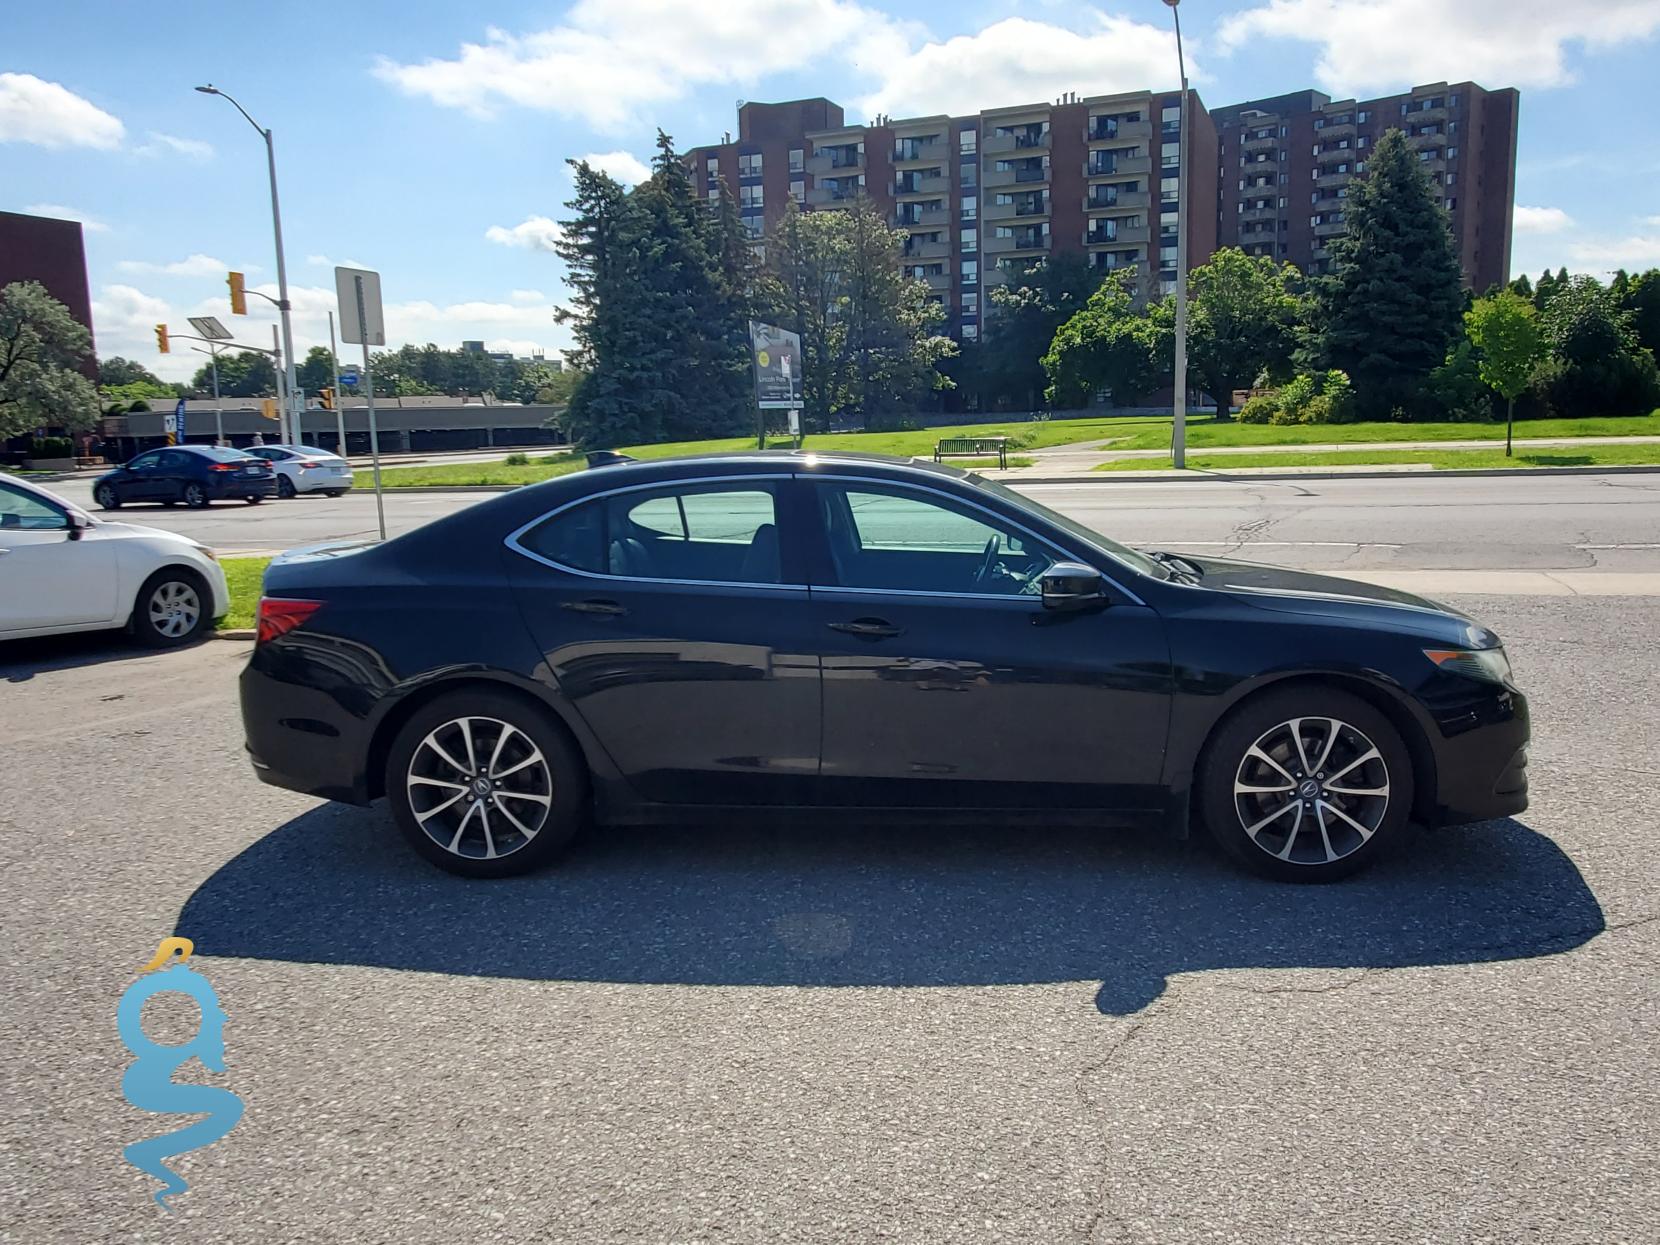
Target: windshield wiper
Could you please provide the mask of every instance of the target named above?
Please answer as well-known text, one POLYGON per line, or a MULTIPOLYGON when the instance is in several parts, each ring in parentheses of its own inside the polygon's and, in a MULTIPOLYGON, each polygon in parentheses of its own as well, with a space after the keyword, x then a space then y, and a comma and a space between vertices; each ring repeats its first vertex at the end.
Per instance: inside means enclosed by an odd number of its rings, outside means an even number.
POLYGON ((1182 557, 1163 551, 1144 551, 1146 555, 1161 565, 1194 583, 1198 583, 1203 577, 1203 570, 1196 564, 1182 557))

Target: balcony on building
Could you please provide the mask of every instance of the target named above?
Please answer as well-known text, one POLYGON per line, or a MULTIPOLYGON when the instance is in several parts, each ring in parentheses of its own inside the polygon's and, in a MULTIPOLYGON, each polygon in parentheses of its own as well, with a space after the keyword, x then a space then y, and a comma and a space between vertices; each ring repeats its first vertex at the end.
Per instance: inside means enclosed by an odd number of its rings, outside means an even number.
POLYGON ((1323 188, 1348 184, 1353 179, 1353 166, 1350 165, 1340 171, 1334 166, 1330 171, 1321 171, 1314 181, 1316 186, 1323 188))
POLYGON ((950 187, 949 179, 945 176, 942 168, 936 167, 931 169, 921 169, 902 172, 896 177, 893 188, 895 196, 900 197, 920 195, 930 195, 936 197, 949 191, 950 187))
POLYGON ((951 287, 951 274, 942 263, 918 266, 906 266, 905 275, 924 281, 931 291, 949 291, 951 287))
POLYGON ((1047 183, 1050 175, 1046 156, 1035 156, 996 160, 984 176, 984 185, 991 188, 1022 184, 1047 183))
POLYGON ((1029 191, 1012 194, 1010 203, 998 203, 995 195, 982 206, 981 214, 985 219, 992 220, 1047 215, 1049 211, 1049 197, 1045 191, 1029 191))
POLYGON ((1277 126, 1253 127, 1245 130, 1240 141, 1240 151, 1251 154, 1275 148, 1280 141, 1277 126))
POLYGON ((1105 149, 1090 151, 1085 167, 1086 177, 1097 177, 1121 175, 1147 174, 1151 172, 1151 158, 1138 147, 1118 149, 1105 149))
POLYGON ((1152 123, 1144 113, 1135 113, 1136 120, 1129 120, 1124 114, 1095 116, 1089 119, 1086 129, 1086 142, 1093 143, 1120 141, 1146 141, 1152 138, 1152 123))
POLYGON ((814 154, 806 159, 806 171, 817 178, 842 172, 862 171, 865 166, 864 154, 858 142, 840 144, 816 145, 814 154))
POLYGON ((850 201, 864 191, 862 179, 859 175, 840 178, 819 178, 816 185, 806 192, 806 202, 811 206, 830 206, 850 201))
POLYGON ((1238 214, 1238 221, 1242 224, 1275 220, 1281 214, 1276 202, 1272 201, 1266 206, 1249 206, 1250 201, 1246 200, 1247 204, 1238 214))
POLYGON ((1353 110, 1316 117, 1313 124, 1316 140, 1323 140, 1333 138, 1354 137, 1356 133, 1356 124, 1353 110))
POLYGON ((898 205, 895 215, 895 222, 899 227, 909 229, 930 228, 941 228, 948 224, 950 215, 941 201, 936 200, 925 202, 909 202, 898 205))
POLYGON ((1106 250, 1091 252, 1089 258, 1090 266, 1099 271, 1114 271, 1137 268, 1141 261, 1141 253, 1140 249, 1106 250))
POLYGON ((1445 124, 1423 123, 1426 127, 1433 124, 1433 128, 1422 129, 1418 126, 1407 136, 1409 145, 1416 150, 1421 150, 1427 147, 1440 147, 1448 141, 1445 124))
POLYGON ((907 238, 903 248, 903 257, 908 260, 943 260, 950 256, 950 246, 948 241, 943 240, 944 235, 931 235, 913 234, 907 238))
POLYGON ((1314 162, 1320 166, 1347 161, 1351 162, 1357 158, 1358 152, 1352 142, 1346 147, 1337 146, 1339 139, 1329 139, 1319 144, 1319 149, 1313 155, 1314 162))
POLYGON ((1083 232, 1083 242, 1086 247, 1131 243, 1145 243, 1149 241, 1148 226, 1140 216, 1092 219, 1083 232))
POLYGON ((1346 230, 1346 224, 1342 217, 1342 213, 1324 214, 1326 218, 1313 225, 1312 229, 1315 236, 1319 238, 1327 238, 1343 234, 1346 230))
POLYGON ((1445 94, 1428 97, 1420 97, 1409 100, 1408 111, 1399 118, 1401 125, 1444 122, 1448 116, 1445 94))
POLYGON ((1020 151, 1042 151, 1049 147, 1048 125, 1045 121, 996 126, 981 144, 984 154, 997 155, 1020 151))
POLYGON ((1140 182, 1119 184, 1097 184, 1090 187, 1084 197, 1083 206, 1086 212, 1128 208, 1147 208, 1150 203, 1149 192, 1140 188, 1140 182))
POLYGON ((904 168, 915 164, 944 163, 950 156, 950 150, 943 133, 932 133, 924 135, 895 137, 892 160, 896 168, 904 168))
POLYGON ((1001 256, 1026 252, 1040 252, 1049 250, 1050 235, 1047 227, 1018 227, 1009 230, 1006 236, 996 228, 984 241, 984 250, 990 256, 1001 256))

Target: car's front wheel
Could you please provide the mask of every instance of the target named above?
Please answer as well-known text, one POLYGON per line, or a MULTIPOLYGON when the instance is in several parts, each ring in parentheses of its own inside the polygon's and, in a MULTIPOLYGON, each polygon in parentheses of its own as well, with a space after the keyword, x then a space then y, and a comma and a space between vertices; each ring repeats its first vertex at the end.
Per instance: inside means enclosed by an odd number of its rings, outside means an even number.
POLYGON ((211 597, 204 581, 196 572, 182 567, 169 567, 157 572, 147 579, 137 595, 130 625, 134 638, 146 646, 160 648, 182 646, 201 636, 211 624, 211 597))
POLYGON ((1381 712, 1357 697, 1335 689, 1307 686, 1267 693, 1247 702, 1220 727, 1201 760, 1197 793, 1208 830, 1226 854, 1252 870, 1279 880, 1310 882, 1334 881, 1367 866, 1404 836, 1414 798, 1411 760, 1398 731, 1381 712))
POLYGON ((209 498, 205 489, 200 483, 192 482, 186 484, 181 498, 189 508, 206 508, 209 503, 209 498))
POLYGON ((122 503, 118 492, 110 483, 100 483, 94 491, 94 499, 101 509, 113 511, 119 509, 122 503))
POLYGON ((296 488, 292 480, 284 475, 279 475, 277 482, 277 496, 282 499, 291 499, 296 496, 296 488))
POLYGON ((399 828, 422 857, 451 872, 472 877, 501 877, 527 872, 547 864, 567 846, 579 829, 586 804, 587 772, 578 751, 547 712, 512 694, 468 690, 443 696, 416 712, 395 737, 388 758, 384 786, 399 828))

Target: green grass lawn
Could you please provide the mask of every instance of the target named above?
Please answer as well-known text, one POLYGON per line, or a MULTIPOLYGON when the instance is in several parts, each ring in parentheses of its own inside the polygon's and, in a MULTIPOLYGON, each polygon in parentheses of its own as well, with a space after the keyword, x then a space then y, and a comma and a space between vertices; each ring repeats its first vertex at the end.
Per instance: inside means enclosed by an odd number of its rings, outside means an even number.
POLYGON ((257 602, 261 592, 262 576, 271 559, 267 557, 226 557, 219 560, 225 573, 230 593, 230 611, 219 624, 220 629, 233 629, 250 628, 254 626, 257 602))
MULTIPOLYGON (((1186 431, 1189 450, 1225 446, 1318 444, 1403 441, 1491 440, 1504 441, 1504 423, 1413 423, 1379 422, 1288 426, 1194 421, 1190 418, 1186 431)), ((1514 434, 1517 438, 1594 437, 1641 435, 1660 435, 1660 410, 1646 416, 1518 421, 1514 434)), ((1114 450, 1159 449, 1169 446, 1170 420, 1158 419, 1155 426, 1144 426, 1112 446, 1114 450)))
MULTIPOLYGON (((1507 459, 1502 449, 1341 451, 1318 453, 1279 452, 1256 454, 1203 455, 1190 453, 1187 460, 1189 468, 1221 472, 1248 467, 1280 467, 1359 466, 1417 464, 1440 470, 1482 468, 1520 468, 1580 466, 1660 465, 1660 444, 1632 444, 1592 445, 1520 450, 1507 459)), ((1167 458, 1118 460, 1095 467, 1096 471, 1170 470, 1172 462, 1167 458)))
MULTIPOLYGON (((804 438, 803 449, 881 454, 899 457, 931 457, 937 440, 954 436, 1009 436, 1012 449, 1032 450, 1076 442, 1128 437, 1162 426, 1168 435, 1168 417, 1105 416, 1084 419, 950 426, 891 432, 812 434, 804 438)), ((385 469, 381 474, 386 488, 456 485, 533 483, 584 468, 585 460, 579 455, 561 454, 532 457, 528 465, 510 466, 504 463, 464 463, 385 469)), ((682 455, 750 450, 756 445, 753 437, 623 447, 623 452, 642 460, 682 455)), ((786 437, 770 440, 768 448, 788 448, 791 443, 786 437)), ((953 459, 956 465, 986 465, 980 460, 953 459)), ((1017 462, 1011 456, 1010 465, 1030 465, 1030 459, 1017 462)), ((360 471, 359 486, 368 483, 360 471)))

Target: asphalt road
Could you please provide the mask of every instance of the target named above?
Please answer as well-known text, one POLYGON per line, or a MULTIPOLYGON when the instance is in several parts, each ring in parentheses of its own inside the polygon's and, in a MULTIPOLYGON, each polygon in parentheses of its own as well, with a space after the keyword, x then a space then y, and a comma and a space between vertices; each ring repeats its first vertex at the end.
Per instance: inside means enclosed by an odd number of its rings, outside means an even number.
MULTIPOLYGON (((383 811, 337 808, 259 785, 242 756, 233 685, 246 647, 221 640, 159 656, 88 639, 0 646, 0 829, 7 851, 0 981, 0 1241, 57 1242, 867 1242, 1632 1242, 1660 1240, 1660 1069, 1657 1065, 1660 766, 1652 599, 1462 599, 1504 634, 1535 709, 1534 806, 1522 818, 1422 836, 1401 859, 1336 888, 1279 887, 1238 877, 1203 848, 1123 833, 698 827, 611 832, 584 845, 563 869, 505 883, 473 884, 429 870, 400 845, 383 811), (247 1114, 225 1139, 177 1162, 192 1187, 166 1216, 121 1147, 182 1125, 124 1103, 116 999, 175 927, 194 939, 226 1014, 227 1072, 208 1078, 241 1094, 247 1114)), ((195 1019, 161 1000, 146 1015, 158 1040, 184 1040, 195 1019)))
MULTIPOLYGON (((1627 571, 1660 571, 1660 473, 1527 477, 1427 477, 1282 481, 1208 479, 1176 482, 1115 481, 1022 486, 1031 496, 1127 543, 1186 552, 1241 556, 1311 568, 1375 570, 1593 569, 1627 571)), ((310 496, 252 506, 222 503, 205 512, 134 506, 118 513, 125 520, 178 530, 226 551, 277 549, 315 541, 375 536, 377 529, 373 494, 359 491, 337 500, 310 496)), ((490 496, 482 493, 392 493, 385 498, 389 532, 397 534, 490 496)), ((77 481, 54 487, 79 504, 90 506, 90 485, 77 481)))

